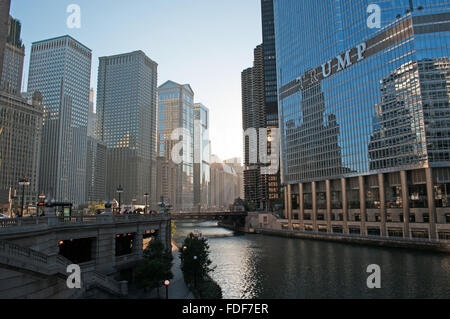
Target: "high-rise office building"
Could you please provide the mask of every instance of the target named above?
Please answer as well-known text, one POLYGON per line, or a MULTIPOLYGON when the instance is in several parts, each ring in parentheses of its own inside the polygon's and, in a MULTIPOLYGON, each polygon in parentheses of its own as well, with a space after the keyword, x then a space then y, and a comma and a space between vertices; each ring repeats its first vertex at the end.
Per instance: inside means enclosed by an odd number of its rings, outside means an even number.
POLYGON ((3 64, 3 53, 5 49, 5 44, 7 39, 9 27, 9 21, 8 16, 9 18, 10 5, 11 1, 9 0, 5 0, 0 2, 0 56, 0 80, 2 76, 3 64))
POLYGON ((40 191, 38 187, 41 145, 42 115, 43 117, 42 98, 39 92, 34 93, 30 102, 18 95, 13 95, 6 92, 0 92, 0 194, 4 194, 3 199, 0 200, 0 210, 4 210, 5 214, 13 208, 15 213, 19 213, 19 207, 22 201, 22 188, 18 183, 25 177, 31 184, 24 188, 25 194, 24 202, 25 206, 36 204, 38 195, 40 191), (15 194, 16 200, 14 209, 12 200, 15 194))
POLYGON ((273 0, 261 0, 262 29, 263 43, 254 50, 254 67, 246 70, 242 73, 242 85, 243 123, 244 131, 254 128, 258 137, 257 145, 251 146, 251 136, 246 135, 244 143, 245 161, 244 179, 245 189, 245 196, 253 208, 273 211, 280 196, 280 174, 278 169, 266 171, 268 164, 260 158, 259 145, 261 139, 267 140, 267 156, 277 158, 278 154, 272 154, 273 131, 278 128, 277 76, 275 41, 274 14, 273 0), (257 151, 258 161, 251 161, 252 151, 257 151), (268 136, 259 136, 264 132, 259 129, 265 129, 268 136))
POLYGON ((225 161, 222 161, 216 156, 212 154, 211 169, 210 201, 210 208, 217 210, 229 209, 230 207, 239 196, 239 177, 232 165, 228 165, 225 161))
POLYGON ((193 108, 194 116, 194 192, 194 206, 199 207, 207 208, 209 204, 210 171, 210 160, 211 154, 209 134, 209 127, 210 123, 209 118, 209 109, 201 103, 196 103, 193 108))
POLYGON ((21 91, 23 68, 25 52, 25 47, 22 43, 21 38, 21 23, 17 20, 9 16, 9 28, 8 35, 3 56, 3 70, 0 83, 0 89, 14 95, 18 95, 21 91))
POLYGON ((260 129, 265 127, 264 89, 264 72, 263 47, 260 45, 254 49, 254 66, 243 71, 241 76, 242 88, 242 107, 244 138, 244 187, 245 199, 249 202, 253 209, 262 209, 263 207, 261 192, 261 165, 259 161, 259 137, 260 129))
MULTIPOLYGON (((261 0, 262 29, 263 41, 263 56, 264 60, 263 64, 264 72, 264 99, 265 121, 265 128, 267 129, 268 141, 268 155, 278 158, 278 154, 271 154, 271 144, 273 135, 271 130, 279 128, 278 106, 277 83, 277 74, 275 37, 274 8, 273 0, 261 0)), ((275 172, 270 172, 270 174, 261 174, 261 185, 260 189, 263 208, 271 211, 275 209, 275 203, 280 199, 280 172, 278 168, 275 172)))
MULTIPOLYGON (((194 92, 189 84, 181 85, 172 81, 167 81, 158 88, 159 101, 158 116, 158 156, 165 159, 166 164, 170 161, 176 165, 175 176, 167 176, 167 180, 176 179, 175 186, 176 190, 168 190, 167 194, 175 194, 176 198, 164 198, 170 201, 174 208, 184 210, 192 209, 194 205, 194 101, 194 92), (175 158, 171 155, 179 150, 175 158)), ((163 171, 173 172, 169 167, 163 171)), ((164 196, 163 192, 159 191, 158 196, 164 196)), ((163 185, 158 185, 162 189, 168 189, 163 185)))
POLYGON ((447 41, 450 37, 450 15, 447 2, 434 0, 371 1, 381 7, 380 29, 373 25, 374 16, 367 13, 367 3, 360 1, 312 1, 307 6, 303 2, 274 0, 280 121, 282 132, 282 181, 285 188, 285 211, 289 227, 310 231, 395 237, 449 240, 450 236, 450 50, 447 41))
POLYGON ((90 88, 89 101, 89 105, 88 122, 88 126, 87 135, 94 138, 96 137, 96 136, 97 114, 94 109, 94 89, 90 88))
POLYGON ((279 197, 279 170, 266 172, 266 169, 269 164, 261 156, 264 152, 270 159, 272 149, 271 140, 272 134, 272 130, 278 128, 278 114, 274 109, 277 105, 272 102, 265 102, 271 100, 268 96, 267 88, 273 89, 271 85, 266 85, 264 46, 259 44, 254 51, 254 64, 252 68, 247 69, 242 72, 242 103, 244 138, 244 187, 245 198, 253 209, 266 210, 272 211, 275 207, 274 206, 279 197), (267 149, 263 150, 264 144, 266 141, 267 149))
POLYGON ((98 74, 97 103, 97 137, 107 145, 107 196, 111 198, 117 198, 116 190, 121 185, 125 192, 121 195, 122 204, 130 205, 136 199, 136 203, 145 204, 145 193, 151 194, 150 205, 156 205, 156 135, 157 93, 157 63, 153 61, 141 51, 134 52, 100 58, 98 74))
POLYGON ((32 43, 28 84, 28 92, 40 91, 43 97, 44 113, 41 150, 39 190, 57 201, 71 202, 75 205, 84 204, 86 200, 86 179, 87 135, 91 62, 91 50, 70 36, 68 35, 32 43))

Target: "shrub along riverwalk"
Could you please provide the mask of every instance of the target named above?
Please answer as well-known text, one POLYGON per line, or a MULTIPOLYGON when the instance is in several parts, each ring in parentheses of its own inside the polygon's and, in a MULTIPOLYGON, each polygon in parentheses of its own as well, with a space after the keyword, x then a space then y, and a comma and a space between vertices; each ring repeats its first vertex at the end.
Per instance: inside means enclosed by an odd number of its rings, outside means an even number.
POLYGON ((185 282, 192 290, 195 296, 200 299, 222 299, 222 292, 221 288, 209 275, 209 273, 215 270, 211 267, 211 261, 209 258, 209 246, 206 238, 201 235, 203 234, 196 232, 198 233, 192 233, 185 239, 180 251, 181 269, 183 273, 185 282))

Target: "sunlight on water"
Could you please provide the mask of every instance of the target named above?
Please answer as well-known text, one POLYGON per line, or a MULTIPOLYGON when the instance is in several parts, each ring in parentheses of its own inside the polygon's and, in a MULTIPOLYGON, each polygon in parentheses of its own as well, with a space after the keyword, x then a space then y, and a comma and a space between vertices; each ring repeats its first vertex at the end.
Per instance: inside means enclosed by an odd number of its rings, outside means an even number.
POLYGON ((410 250, 349 245, 336 243, 251 235, 235 235, 232 231, 218 227, 216 222, 206 222, 204 223, 177 223, 177 232, 174 239, 180 244, 191 231, 198 230, 209 239, 210 257, 216 268, 211 275, 222 287, 224 298, 237 299, 241 298, 250 299, 266 298, 271 299, 314 298, 450 298, 450 256, 446 254, 433 253, 410 250), (382 270, 382 289, 372 290, 367 288, 367 267, 371 264, 379 264, 382 270))

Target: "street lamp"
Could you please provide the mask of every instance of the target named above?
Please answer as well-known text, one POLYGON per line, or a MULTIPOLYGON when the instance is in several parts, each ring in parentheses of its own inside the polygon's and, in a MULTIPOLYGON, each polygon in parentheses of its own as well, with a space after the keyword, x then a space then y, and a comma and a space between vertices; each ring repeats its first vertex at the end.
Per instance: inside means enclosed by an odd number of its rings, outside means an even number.
POLYGON ((119 213, 120 215, 121 207, 121 195, 124 191, 121 185, 120 184, 116 191, 118 193, 119 197, 119 213))
POLYGON ((194 286, 196 290, 197 287, 197 261, 198 257, 196 256, 193 257, 193 258, 195 262, 194 269, 194 286))
POLYGON ((168 289, 170 284, 170 281, 168 280, 167 279, 164 283, 166 290, 166 299, 169 299, 168 289))
POLYGON ((147 193, 144 194, 144 195, 146 203, 145 205, 144 214, 145 214, 147 213, 148 201, 149 194, 147 193))
POLYGON ((23 217, 24 203, 25 190, 25 186, 29 186, 30 184, 29 180, 25 177, 24 177, 19 181, 19 185, 22 186, 22 204, 21 213, 20 217, 23 217))
MULTIPOLYGON (((41 206, 45 205, 45 201, 46 197, 44 193, 41 193, 39 196, 39 199, 40 205, 43 205, 41 206)), ((38 218, 38 210, 36 210, 36 214, 38 218)))

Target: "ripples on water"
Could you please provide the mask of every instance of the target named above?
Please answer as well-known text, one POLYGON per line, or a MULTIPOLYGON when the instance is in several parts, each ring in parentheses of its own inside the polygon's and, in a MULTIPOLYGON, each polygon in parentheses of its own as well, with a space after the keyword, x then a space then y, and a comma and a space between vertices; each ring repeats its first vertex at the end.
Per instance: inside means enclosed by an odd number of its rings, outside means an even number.
POLYGON ((221 285, 225 299, 258 299, 263 298, 274 299, 323 298, 450 298, 450 255, 399 249, 374 247, 254 235, 235 236, 233 232, 217 226, 215 222, 187 223, 178 224, 175 239, 179 244, 191 231, 198 230, 209 239, 210 257, 216 268, 211 276, 221 285), (366 281, 369 275, 366 270, 369 264, 377 264, 381 266, 382 274, 382 288, 373 290, 367 288, 366 281))

